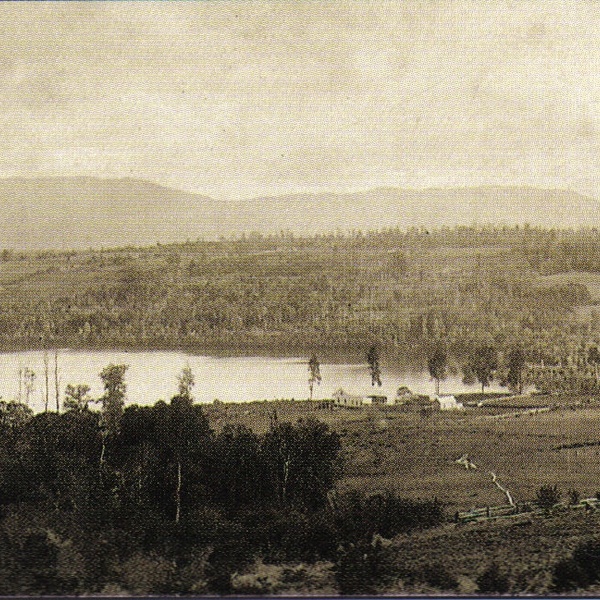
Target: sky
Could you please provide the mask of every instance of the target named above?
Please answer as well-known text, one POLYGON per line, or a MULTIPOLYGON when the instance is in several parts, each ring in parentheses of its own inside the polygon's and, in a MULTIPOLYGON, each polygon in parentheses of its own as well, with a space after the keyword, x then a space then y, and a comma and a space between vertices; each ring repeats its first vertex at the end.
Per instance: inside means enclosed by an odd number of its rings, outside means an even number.
POLYGON ((600 1, 370 0, 201 0, 180 2, 0 2, 0 177, 73 176, 134 177, 223 199, 306 192, 348 192, 383 186, 406 188, 513 185, 571 189, 600 199, 600 1))

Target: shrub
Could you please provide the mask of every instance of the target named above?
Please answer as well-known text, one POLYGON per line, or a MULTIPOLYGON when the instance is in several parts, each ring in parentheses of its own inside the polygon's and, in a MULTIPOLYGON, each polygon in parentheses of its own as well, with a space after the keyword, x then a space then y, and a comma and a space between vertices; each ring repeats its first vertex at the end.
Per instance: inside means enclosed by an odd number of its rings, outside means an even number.
POLYGON ((451 591, 459 589, 459 582, 455 575, 450 572, 442 563, 433 563, 423 568, 420 574, 419 580, 420 579, 429 586, 444 591, 451 591))
POLYGON ((559 502, 561 498, 561 494, 558 489, 557 485, 552 486, 550 485, 543 485, 538 489, 536 498, 538 505, 542 508, 547 511, 551 509, 559 502))
POLYGON ((391 538, 400 533, 405 533, 418 529, 423 529, 436 526, 442 523, 446 517, 441 503, 435 499, 431 501, 412 500, 400 498, 390 492, 368 496, 355 491, 338 496, 333 516, 341 541, 348 542, 355 542, 362 538, 369 540, 373 535, 378 534, 386 538, 391 538))
POLYGON ((600 582, 600 540, 596 539, 579 544, 574 551, 571 558, 565 559, 556 564, 553 569, 553 588, 557 591, 564 591, 585 588, 594 583, 600 582))
POLYGON ((325 590, 335 591, 330 568, 330 563, 317 563, 311 564, 299 563, 279 565, 267 564, 258 559, 254 564, 249 566, 243 573, 234 573, 231 579, 232 591, 237 595, 258 595, 262 597, 269 595, 312 595, 316 590, 321 594, 325 590))
POLYGON ((372 542, 363 541, 356 544, 352 544, 346 549, 342 551, 334 567, 335 578, 339 591, 342 595, 371 594, 381 593, 395 582, 398 575, 398 571, 395 561, 395 554, 389 545, 380 538, 374 538, 372 542))
POLYGON ((581 496, 579 492, 575 489, 571 488, 568 492, 568 497, 569 505, 575 505, 579 503, 581 498, 581 496))
POLYGON ((495 593, 504 594, 508 592, 510 587, 509 578, 505 573, 501 571, 499 567, 496 563, 491 563, 476 580, 479 592, 484 593, 495 593))
POLYGON ((560 561, 554 565, 552 572, 552 591, 558 592, 562 592, 574 590, 578 588, 587 587, 589 582, 583 569, 571 557, 560 561))
POLYGON ((232 575, 250 564, 254 558, 254 553, 252 548, 241 532, 237 540, 230 531, 221 542, 215 545, 208 558, 205 570, 206 583, 209 591, 213 593, 222 594, 230 594, 232 591, 232 575))
POLYGON ((271 563, 294 562, 311 562, 322 559, 335 560, 338 543, 338 537, 332 520, 329 514, 324 511, 308 514, 292 510, 263 509, 247 513, 244 517, 242 523, 249 533, 249 537, 254 547, 266 562, 271 563))
POLYGON ((164 593, 170 591, 170 585, 174 572, 174 567, 172 562, 162 557, 153 554, 147 555, 137 553, 134 555, 123 564, 122 573, 123 584, 130 593, 137 594, 151 594, 164 593))

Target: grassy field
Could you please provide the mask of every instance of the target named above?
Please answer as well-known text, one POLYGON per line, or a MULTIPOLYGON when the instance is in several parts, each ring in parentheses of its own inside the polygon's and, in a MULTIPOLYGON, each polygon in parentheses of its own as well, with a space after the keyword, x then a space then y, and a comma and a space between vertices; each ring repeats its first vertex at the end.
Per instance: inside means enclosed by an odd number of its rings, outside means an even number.
POLYGON ((582 284, 586 286, 593 301, 600 301, 600 273, 584 272, 568 272, 549 275, 541 276, 536 279, 536 284, 549 287, 557 285, 572 284, 582 284))
POLYGON ((564 494, 571 488, 578 490, 583 496, 595 494, 600 488, 600 407, 588 398, 553 399, 553 409, 547 413, 515 415, 515 408, 475 408, 455 413, 434 412, 428 416, 403 412, 397 407, 371 407, 359 410, 322 410, 307 401, 221 405, 206 408, 212 425, 218 429, 227 423, 242 424, 260 432, 267 430, 275 409, 279 421, 295 421, 301 418, 313 417, 325 422, 341 434, 344 449, 345 473, 339 488, 357 488, 376 491, 390 488, 409 498, 438 498, 452 511, 505 503, 505 497, 493 483, 489 474, 492 470, 518 501, 532 500, 541 485, 557 484, 564 494), (468 471, 454 461, 466 453, 479 468, 468 471), (510 413, 509 418, 497 418, 501 413, 510 413))
MULTIPOLYGON (((551 590, 553 566, 560 560, 567 558, 580 541, 587 538, 600 527, 600 514, 568 511, 554 513, 550 516, 464 525, 449 525, 410 536, 398 536, 394 541, 394 548, 397 553, 397 559, 407 572, 418 572, 433 565, 440 566, 456 578, 458 585, 453 591, 457 593, 470 594, 477 592, 476 578, 491 564, 497 564, 510 581, 510 592, 522 594, 546 594, 551 590)), ((407 584, 401 580, 393 591, 397 593, 436 593, 436 589, 428 584, 407 584)), ((595 595, 598 590, 588 589, 587 593, 595 595)))
MULTIPOLYGON (((534 500, 541 485, 557 485, 566 501, 569 489, 575 489, 584 497, 595 496, 600 490, 600 403, 591 397, 537 397, 523 400, 523 407, 535 401, 551 409, 547 413, 515 415, 515 401, 499 399, 495 407, 473 408, 454 413, 432 412, 427 416, 393 407, 372 407, 356 410, 324 410, 305 400, 208 406, 206 411, 213 427, 219 429, 227 423, 245 425, 259 432, 266 431, 276 411, 279 422, 311 417, 327 423, 342 436, 345 463, 343 479, 337 484, 340 490, 356 488, 366 491, 393 490, 405 498, 438 499, 443 502, 450 519, 457 510, 506 504, 506 496, 492 483, 490 470, 496 473, 501 483, 510 490, 517 503, 534 500), (468 471, 454 461, 466 452, 479 468, 468 471)), ((553 569, 557 562, 569 557, 578 544, 593 538, 600 529, 600 511, 562 508, 547 514, 521 514, 511 518, 477 523, 448 523, 432 529, 398 536, 388 543, 400 575, 382 592, 394 594, 477 594, 479 576, 492 565, 498 565, 512 593, 551 594, 553 569)), ((264 565, 260 562, 239 579, 240 591, 248 579, 252 593, 330 593, 334 567, 331 562, 312 565, 264 565), (296 573, 298 579, 291 583, 286 580, 296 573)), ((579 592, 592 595, 599 590, 592 586, 579 592)))

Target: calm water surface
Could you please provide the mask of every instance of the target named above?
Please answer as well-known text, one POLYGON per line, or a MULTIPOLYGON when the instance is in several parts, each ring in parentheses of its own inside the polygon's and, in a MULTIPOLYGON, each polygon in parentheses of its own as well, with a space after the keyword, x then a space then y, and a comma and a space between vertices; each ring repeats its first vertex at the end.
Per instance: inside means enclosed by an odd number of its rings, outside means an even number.
MULTIPOLYGON (((62 395, 67 384, 88 384, 91 388, 91 395, 95 398, 103 394, 99 373, 109 363, 130 365, 126 374, 127 402, 143 405, 153 404, 160 399, 169 400, 177 391, 177 374, 188 362, 196 379, 194 397, 201 402, 211 402, 215 399, 226 401, 246 401, 289 398, 304 399, 308 397, 308 380, 307 360, 303 358, 194 356, 178 352, 139 352, 60 350, 58 354, 59 387, 62 395)), ((383 387, 371 388, 367 364, 325 364, 321 365, 322 384, 315 387, 314 398, 327 398, 340 386, 351 393, 368 394, 374 389, 392 398, 399 386, 406 385, 414 392, 433 395, 436 387, 427 373, 403 370, 399 367, 382 367, 383 387)), ((29 368, 35 372, 34 388, 29 403, 34 410, 43 410, 45 391, 44 353, 40 351, 0 353, 0 396, 7 400, 16 399, 19 393, 19 370, 29 368)), ((466 386, 456 377, 442 381, 442 392, 455 393, 478 390, 478 386, 466 386)), ((54 354, 49 352, 49 372, 50 406, 55 406, 54 377, 54 354)))

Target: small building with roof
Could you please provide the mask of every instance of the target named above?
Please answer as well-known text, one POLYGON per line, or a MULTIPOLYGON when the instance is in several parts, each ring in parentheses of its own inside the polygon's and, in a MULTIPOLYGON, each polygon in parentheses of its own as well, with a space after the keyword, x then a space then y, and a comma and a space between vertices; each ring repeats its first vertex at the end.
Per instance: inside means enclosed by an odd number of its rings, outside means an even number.
POLYGON ((340 388, 333 393, 332 397, 334 405, 349 408, 359 408, 363 406, 364 400, 363 396, 357 395, 353 395, 346 392, 341 388, 340 388))
POLYGON ((455 396, 451 395, 440 395, 434 397, 434 405, 441 410, 464 410, 464 405, 456 400, 455 396))

